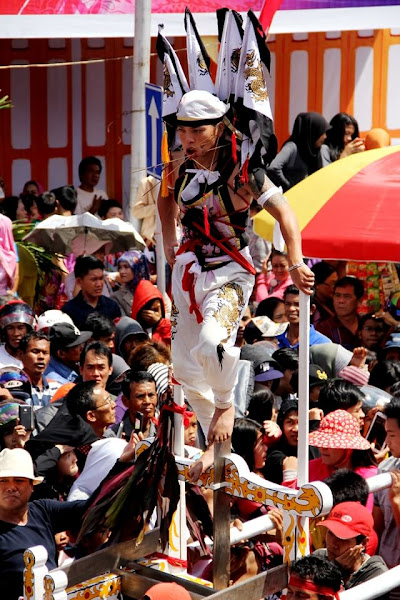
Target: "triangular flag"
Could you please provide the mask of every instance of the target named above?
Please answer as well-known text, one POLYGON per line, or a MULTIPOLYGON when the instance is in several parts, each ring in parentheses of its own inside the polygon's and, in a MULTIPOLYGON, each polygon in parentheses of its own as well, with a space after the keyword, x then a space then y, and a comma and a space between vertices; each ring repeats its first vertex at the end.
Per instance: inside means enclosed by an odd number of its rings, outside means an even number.
POLYGON ((220 43, 220 49, 218 59, 216 79, 216 89, 219 99, 225 102, 229 102, 231 95, 235 92, 237 75, 238 71, 243 34, 242 23, 242 18, 237 12, 225 9, 221 9, 217 11, 217 17, 219 21, 219 25, 221 25, 223 16, 224 20, 220 43))
POLYGON ((186 78, 179 60, 172 46, 161 32, 164 25, 159 25, 159 30, 156 47, 159 58, 163 64, 164 72, 164 79, 163 86, 164 90, 163 99, 163 109, 162 113, 163 117, 176 114, 178 106, 183 94, 189 91, 189 87, 186 78))
POLYGON ((236 83, 234 104, 238 115, 238 129, 250 137, 255 146, 259 140, 263 147, 264 160, 267 164, 276 156, 277 142, 273 130, 273 119, 269 99, 267 87, 268 70, 270 65, 270 55, 265 42, 265 37, 260 24, 252 11, 248 11, 241 52, 236 83))
POLYGON ((194 19, 189 9, 190 8, 186 8, 185 13, 185 26, 187 38, 187 52, 189 73, 190 87, 191 90, 203 90, 215 94, 215 88, 209 71, 210 63, 210 59, 202 41, 198 33, 194 19))

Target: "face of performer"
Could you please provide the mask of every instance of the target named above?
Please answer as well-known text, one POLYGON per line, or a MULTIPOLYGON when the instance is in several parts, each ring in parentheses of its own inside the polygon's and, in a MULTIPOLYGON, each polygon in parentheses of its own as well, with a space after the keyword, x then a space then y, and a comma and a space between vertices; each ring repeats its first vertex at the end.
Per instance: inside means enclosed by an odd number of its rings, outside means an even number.
POLYGON ((223 129, 223 125, 219 123, 218 125, 204 125, 196 127, 188 126, 178 126, 177 129, 182 145, 184 152, 189 159, 195 160, 201 164, 204 159, 209 160, 210 154, 215 150, 218 145, 218 141, 223 129))

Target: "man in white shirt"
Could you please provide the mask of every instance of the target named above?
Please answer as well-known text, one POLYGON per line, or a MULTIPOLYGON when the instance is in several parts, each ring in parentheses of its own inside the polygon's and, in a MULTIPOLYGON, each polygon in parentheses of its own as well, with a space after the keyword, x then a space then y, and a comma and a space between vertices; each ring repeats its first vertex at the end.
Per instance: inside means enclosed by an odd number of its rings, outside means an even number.
POLYGON ((82 158, 78 169, 79 173, 80 185, 76 188, 77 194, 77 205, 75 210, 75 214, 81 214, 85 212, 97 213, 100 204, 103 199, 108 199, 107 192, 96 187, 99 181, 102 168, 100 160, 93 156, 82 158))
POLYGON ((21 340, 27 333, 33 329, 35 321, 35 316, 30 306, 21 300, 13 300, 0 308, 0 326, 4 345, 0 345, 0 368, 14 366, 22 369, 23 365, 20 356, 19 344, 21 340))

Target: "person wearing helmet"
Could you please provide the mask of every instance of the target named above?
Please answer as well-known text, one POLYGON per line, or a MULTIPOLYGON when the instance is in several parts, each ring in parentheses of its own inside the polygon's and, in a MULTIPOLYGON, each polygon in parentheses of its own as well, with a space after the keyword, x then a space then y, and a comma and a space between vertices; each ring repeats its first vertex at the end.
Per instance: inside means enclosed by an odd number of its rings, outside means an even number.
POLYGON ((35 320, 35 316, 31 307, 26 303, 20 300, 13 300, 0 308, 0 326, 3 343, 0 347, 0 368, 14 366, 22 369, 23 365, 20 359, 19 344, 22 338, 30 331, 34 328, 35 320))

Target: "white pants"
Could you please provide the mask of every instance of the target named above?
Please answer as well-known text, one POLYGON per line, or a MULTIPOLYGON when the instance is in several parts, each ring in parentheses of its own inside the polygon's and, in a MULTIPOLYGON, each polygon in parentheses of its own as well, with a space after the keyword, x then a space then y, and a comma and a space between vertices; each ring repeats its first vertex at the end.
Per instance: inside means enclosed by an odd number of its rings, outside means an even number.
MULTIPOLYGON (((206 436, 215 408, 227 408, 233 403, 233 389, 236 383, 240 349, 234 346, 241 317, 248 303, 254 284, 254 276, 234 261, 218 269, 202 272, 194 254, 189 252, 177 256, 172 275, 172 291, 174 303, 171 316, 172 332, 172 353, 174 376, 182 386, 186 397, 194 410, 206 436), (191 268, 194 275, 194 289, 196 302, 204 319, 198 324, 195 314, 189 312, 191 303, 188 292, 182 290, 182 281, 186 264, 195 261, 191 268)), ((246 247, 241 253, 248 262, 253 263, 246 247)))

